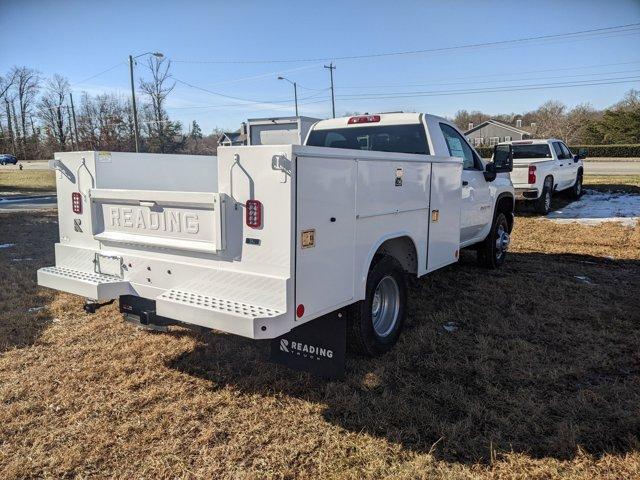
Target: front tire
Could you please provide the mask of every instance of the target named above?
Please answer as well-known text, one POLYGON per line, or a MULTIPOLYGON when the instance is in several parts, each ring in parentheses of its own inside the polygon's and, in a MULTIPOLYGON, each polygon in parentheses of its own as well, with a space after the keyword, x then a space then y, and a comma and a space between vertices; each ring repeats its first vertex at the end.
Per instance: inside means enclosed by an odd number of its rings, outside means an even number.
POLYGON ((402 329, 406 313, 407 288, 402 267, 393 257, 385 255, 375 259, 367 278, 366 295, 365 299, 353 305, 348 321, 347 338, 349 348, 359 353, 372 357, 380 355, 391 349, 398 339, 402 329))
POLYGON ((582 181, 583 183, 583 178, 581 173, 579 173, 576 179, 576 181, 570 191, 570 196, 573 200, 577 200, 582 196, 583 192, 583 188, 582 181))
POLYGON ((498 212, 494 219, 491 229, 485 240, 479 244, 477 251, 477 259, 480 266, 490 269, 496 269, 503 265, 505 261, 510 240, 509 227, 507 219, 504 213, 498 212))

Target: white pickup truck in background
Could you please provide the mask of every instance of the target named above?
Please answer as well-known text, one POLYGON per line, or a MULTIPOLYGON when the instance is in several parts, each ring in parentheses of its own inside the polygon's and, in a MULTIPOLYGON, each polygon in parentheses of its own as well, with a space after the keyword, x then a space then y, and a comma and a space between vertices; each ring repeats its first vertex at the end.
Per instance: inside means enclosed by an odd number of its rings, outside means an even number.
POLYGON ((144 325, 197 325, 255 339, 276 339, 285 355, 302 349, 317 361, 335 356, 316 334, 315 345, 285 337, 316 318, 324 334, 336 334, 327 322, 342 319, 352 348, 370 356, 384 352, 396 342, 403 325, 407 296, 404 273, 421 276, 458 260, 460 248, 473 247, 481 264, 492 269, 504 263, 513 222, 514 192, 509 176, 512 161, 508 148, 496 152, 494 163, 485 163, 451 122, 436 116, 415 113, 368 115, 319 121, 311 129, 304 145, 268 145, 219 148, 218 157, 96 152, 60 152, 51 163, 57 174, 60 243, 55 245, 56 265, 38 270, 38 284, 89 298, 86 311, 93 311, 103 302, 119 298, 122 313, 144 325))
POLYGON ((516 199, 533 203, 537 212, 544 215, 550 211, 552 196, 555 192, 568 191, 574 200, 582 195, 583 167, 583 160, 586 156, 586 150, 581 150, 577 155, 573 154, 563 141, 556 139, 537 139, 535 140, 527 140, 504 142, 498 145, 510 145, 512 149, 514 162, 511 177, 516 193, 516 199))

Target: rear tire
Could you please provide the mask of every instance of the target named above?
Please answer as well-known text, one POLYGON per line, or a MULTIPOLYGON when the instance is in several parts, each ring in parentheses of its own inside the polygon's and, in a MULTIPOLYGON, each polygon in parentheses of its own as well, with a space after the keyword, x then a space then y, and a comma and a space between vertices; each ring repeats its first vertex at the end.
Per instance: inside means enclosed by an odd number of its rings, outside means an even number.
POLYGON ((542 215, 547 215, 551 209, 551 202, 553 186, 553 181, 551 177, 547 177, 545 180, 542 192, 539 198, 535 202, 535 208, 536 212, 542 215))
POLYGON ((582 183, 583 181, 583 177, 581 173, 579 173, 573 186, 570 190, 569 193, 571 198, 575 200, 577 200, 582 196, 583 192, 583 187, 582 183))
POLYGON ((353 305, 348 320, 347 337, 349 349, 370 357, 381 355, 391 349, 398 339, 402 329, 406 313, 407 288, 402 267, 393 257, 385 255, 374 259, 367 278, 366 293, 365 299, 353 305))
POLYGON ((491 229, 485 240, 478 245, 477 252, 477 260, 479 265, 485 268, 494 269, 501 267, 505 261, 510 240, 509 227, 507 219, 504 213, 498 212, 494 219, 491 229))

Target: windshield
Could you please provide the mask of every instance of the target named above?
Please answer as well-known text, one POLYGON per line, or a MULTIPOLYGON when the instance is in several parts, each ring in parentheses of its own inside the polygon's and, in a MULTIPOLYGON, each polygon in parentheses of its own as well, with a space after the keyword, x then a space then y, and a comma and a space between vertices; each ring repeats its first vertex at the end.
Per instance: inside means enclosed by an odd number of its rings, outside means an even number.
POLYGON ((552 158, 550 149, 548 144, 531 144, 529 145, 512 145, 513 149, 513 159, 546 158, 552 158))
POLYGON ((429 154, 425 131, 421 124, 412 124, 408 125, 385 125, 367 126, 326 130, 315 130, 310 133, 307 143, 310 146, 319 146, 360 150, 420 154, 429 154))

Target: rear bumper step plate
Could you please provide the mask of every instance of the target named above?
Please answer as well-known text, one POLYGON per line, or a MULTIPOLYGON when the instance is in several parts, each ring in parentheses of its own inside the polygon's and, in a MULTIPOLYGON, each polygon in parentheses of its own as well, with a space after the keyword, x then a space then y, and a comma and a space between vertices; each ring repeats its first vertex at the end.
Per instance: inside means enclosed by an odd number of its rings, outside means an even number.
POLYGON ((278 322, 273 321, 282 316, 285 312, 265 307, 228 300, 176 289, 170 289, 156 298, 156 311, 158 315, 183 321, 251 338, 272 338, 280 334, 272 331, 278 322))
POLYGON ((80 271, 64 267, 46 267, 38 270, 37 275, 38 285, 55 289, 79 295, 88 298, 101 301, 113 299, 123 295, 134 293, 129 282, 116 277, 97 273, 80 271))

